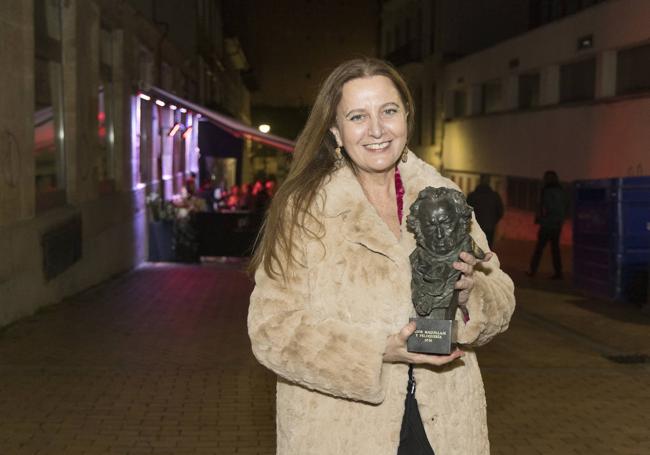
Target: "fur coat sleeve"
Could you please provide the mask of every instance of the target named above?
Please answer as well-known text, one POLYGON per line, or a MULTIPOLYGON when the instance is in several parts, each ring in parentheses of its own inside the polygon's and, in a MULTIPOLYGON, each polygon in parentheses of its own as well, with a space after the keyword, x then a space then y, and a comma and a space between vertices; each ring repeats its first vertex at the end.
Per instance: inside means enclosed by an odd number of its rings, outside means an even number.
POLYGON ((260 266, 255 276, 256 286, 251 296, 248 318, 248 329, 253 351, 258 361, 286 380, 329 395, 373 403, 381 403, 384 398, 385 388, 382 379, 383 353, 386 343, 386 335, 358 324, 329 317, 319 313, 310 302, 319 296, 311 295, 309 283, 310 270, 308 265, 296 265, 286 281, 271 279, 260 266))
MULTIPOLYGON (((498 258, 494 253, 491 260, 476 267, 473 275, 474 287, 469 297, 467 308, 469 315, 469 320, 464 325, 460 323, 458 338, 460 344, 472 346, 480 346, 485 344, 498 334, 506 330, 515 308, 514 285, 509 276, 501 270, 498 258)), ((474 218, 471 235, 484 251, 488 251, 487 242, 483 233, 474 218)))

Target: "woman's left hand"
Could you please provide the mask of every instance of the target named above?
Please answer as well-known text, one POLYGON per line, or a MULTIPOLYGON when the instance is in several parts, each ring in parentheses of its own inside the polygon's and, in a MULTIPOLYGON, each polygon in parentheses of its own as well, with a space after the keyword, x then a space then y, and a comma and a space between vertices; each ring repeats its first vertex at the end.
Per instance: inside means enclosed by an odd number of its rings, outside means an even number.
POLYGON ((480 260, 470 253, 466 252, 460 252, 460 260, 453 263, 453 267, 457 270, 461 271, 462 273, 459 279, 455 284, 454 288, 461 291, 459 293, 458 303, 461 307, 465 307, 469 298, 472 289, 474 285, 474 281, 472 276, 476 265, 481 262, 487 262, 492 258, 493 254, 492 252, 487 252, 483 260, 480 260))

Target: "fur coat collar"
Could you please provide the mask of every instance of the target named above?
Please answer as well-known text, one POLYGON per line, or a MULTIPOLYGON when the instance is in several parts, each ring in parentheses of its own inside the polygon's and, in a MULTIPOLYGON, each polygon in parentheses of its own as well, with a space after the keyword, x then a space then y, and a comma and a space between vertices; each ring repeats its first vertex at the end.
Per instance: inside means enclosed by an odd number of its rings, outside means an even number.
POLYGON ((444 178, 433 168, 427 165, 409 151, 406 164, 400 161, 398 166, 405 190, 404 199, 404 216, 402 222, 401 239, 397 239, 367 199, 353 171, 347 166, 343 166, 332 174, 329 181, 325 185, 323 197, 323 216, 330 218, 340 217, 342 233, 348 241, 363 245, 370 250, 383 255, 395 262, 404 252, 403 248, 407 246, 412 250, 415 246, 413 235, 406 230, 405 218, 409 207, 417 198, 419 192, 427 186, 441 186, 458 188, 450 181, 444 178))

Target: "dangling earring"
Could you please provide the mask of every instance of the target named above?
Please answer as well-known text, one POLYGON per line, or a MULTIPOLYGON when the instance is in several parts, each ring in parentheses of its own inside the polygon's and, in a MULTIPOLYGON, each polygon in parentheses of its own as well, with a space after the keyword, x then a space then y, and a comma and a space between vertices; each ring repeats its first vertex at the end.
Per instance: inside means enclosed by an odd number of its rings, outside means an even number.
POLYGON ((406 146, 405 146, 401 155, 401 161, 402 163, 406 163, 408 160, 408 150, 406 146))
POLYGON ((336 157, 335 162, 337 166, 341 166, 343 163, 343 148, 342 146, 338 146, 334 149, 335 157, 336 157))

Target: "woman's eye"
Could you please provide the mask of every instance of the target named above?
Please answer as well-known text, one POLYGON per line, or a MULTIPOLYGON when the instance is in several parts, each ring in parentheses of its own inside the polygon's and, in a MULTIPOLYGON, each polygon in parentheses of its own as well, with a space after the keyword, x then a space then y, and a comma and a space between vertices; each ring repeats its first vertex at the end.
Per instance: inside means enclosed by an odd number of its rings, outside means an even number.
POLYGON ((365 115, 363 114, 355 114, 349 117, 350 122, 351 121, 356 122, 362 121, 365 117, 365 115))
POLYGON ((398 109, 396 108, 388 108, 384 110, 384 114, 388 116, 392 116, 398 113, 398 109))

